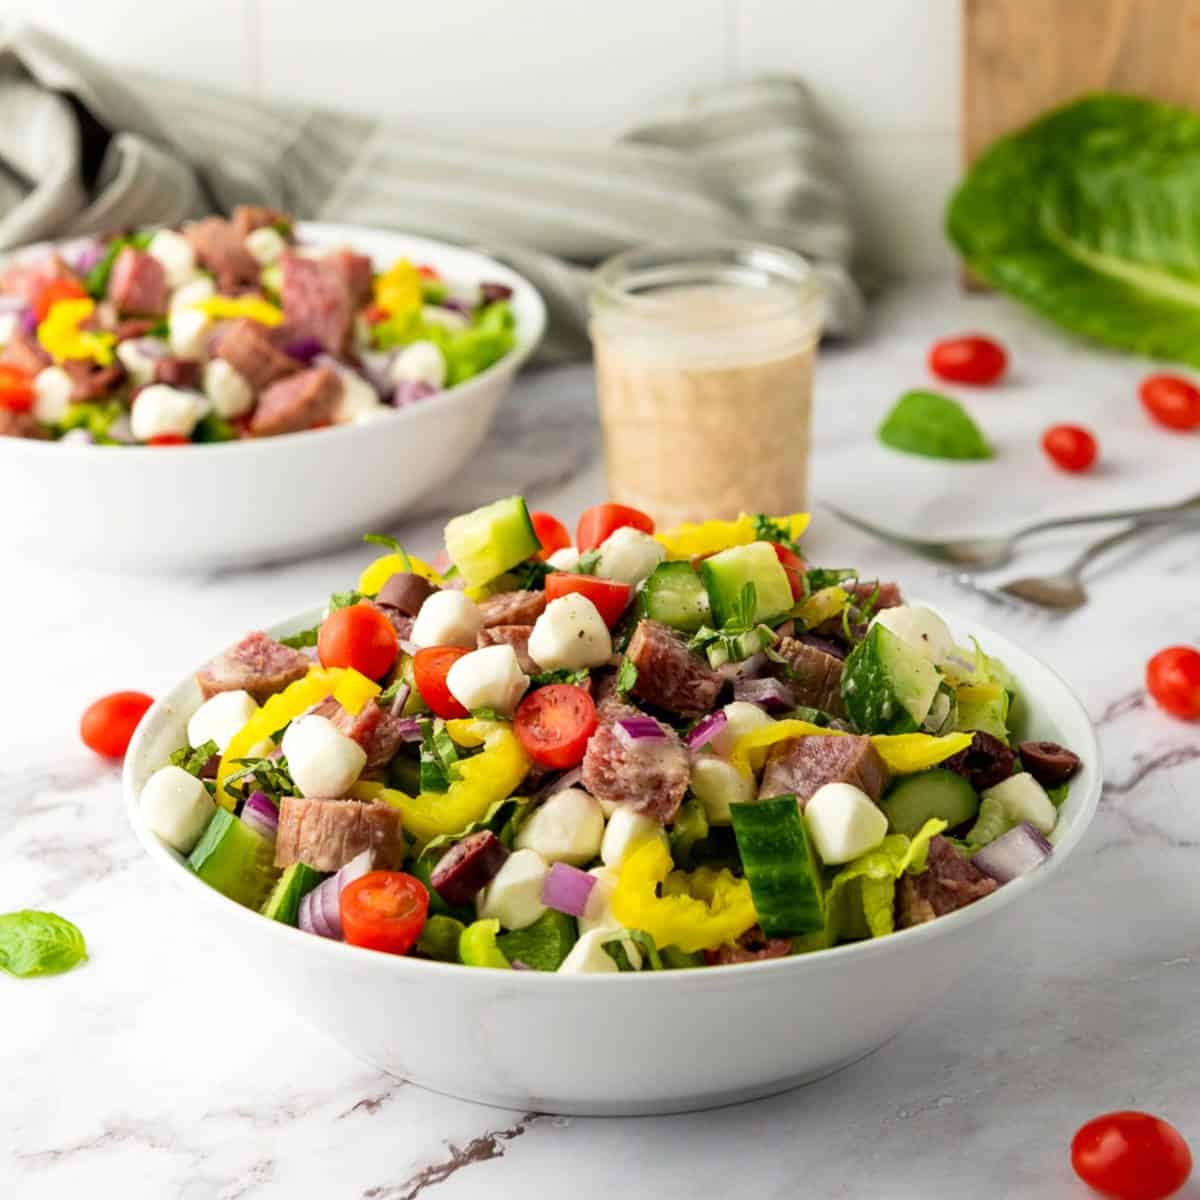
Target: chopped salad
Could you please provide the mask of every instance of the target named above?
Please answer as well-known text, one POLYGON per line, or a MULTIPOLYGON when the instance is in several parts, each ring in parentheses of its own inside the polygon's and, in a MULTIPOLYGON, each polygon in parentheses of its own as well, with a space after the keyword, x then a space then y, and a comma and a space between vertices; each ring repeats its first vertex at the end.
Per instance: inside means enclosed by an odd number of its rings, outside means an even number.
POLYGON ((297 238, 292 217, 267 207, 239 206, 230 218, 210 217, 175 227, 114 234, 24 258, 0 273, 0 435, 111 445, 172 445, 260 437, 368 421, 470 379, 513 350, 516 340, 510 287, 494 281, 457 285, 430 267, 399 259, 380 274, 369 257, 350 248, 304 246, 297 238))
POLYGON ((239 903, 311 934, 377 950, 479 967, 589 974, 708 967, 811 952, 932 921, 983 898, 1048 858, 1059 807, 1081 760, 1054 742, 1016 742, 1012 715, 1021 698, 1006 669, 977 645, 961 646, 936 612, 904 603, 898 585, 808 564, 799 544, 808 516, 749 516, 658 531, 645 513, 608 503, 584 512, 575 534, 515 496, 450 520, 436 566, 392 543, 349 591, 332 596, 321 623, 278 640, 252 631, 196 674, 202 701, 187 724, 187 742, 144 785, 142 819, 201 879, 239 903))

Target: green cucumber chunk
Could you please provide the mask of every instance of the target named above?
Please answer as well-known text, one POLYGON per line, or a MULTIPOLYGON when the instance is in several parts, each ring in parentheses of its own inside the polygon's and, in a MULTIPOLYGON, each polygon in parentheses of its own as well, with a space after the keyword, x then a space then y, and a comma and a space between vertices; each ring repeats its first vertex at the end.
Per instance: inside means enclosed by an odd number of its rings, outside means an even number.
POLYGON ((639 595, 640 610, 643 616, 660 622, 682 632, 693 633, 710 620, 710 601, 704 583, 689 562, 683 561, 662 562, 647 579, 639 595))
POLYGON ((219 808, 188 858, 188 867, 208 884, 229 898, 249 908, 258 909, 264 904, 279 874, 273 863, 274 846, 227 809, 219 808))
POLYGON ((929 714, 943 681, 937 668, 918 651, 880 624, 875 622, 861 643, 851 652, 844 665, 841 683, 843 703, 858 732, 897 734, 919 731, 929 714))
POLYGON ((465 965, 479 967, 488 967, 500 969, 511 969, 511 964, 497 946, 497 935, 500 929, 500 922, 495 919, 480 919, 465 927, 460 936, 458 946, 459 961, 465 965))
POLYGON ((950 830, 975 819, 981 801, 971 784, 963 777, 948 769, 936 768, 901 778, 888 792, 879 805, 888 818, 890 830, 912 838, 931 819, 944 820, 950 830))
POLYGON ((327 876, 299 861, 285 868, 261 909, 263 915, 278 922, 297 927, 300 901, 327 876))
POLYGON ((461 937, 465 929, 464 924, 452 917, 438 914, 428 918, 415 947, 417 953, 433 960, 457 963, 459 959, 459 948, 461 937))
POLYGON ((542 971, 556 971, 577 940, 576 924, 572 917, 552 909, 547 909, 534 923, 523 929, 506 933, 496 939, 497 947, 509 962, 519 961, 531 968, 542 971))
POLYGON ((477 586, 485 584, 527 559, 540 552, 541 546, 534 530, 524 499, 518 495, 497 501, 451 520, 444 529, 445 545, 451 559, 469 585, 477 586))
POLYGON ((737 616, 746 616, 746 625, 779 617, 793 607, 793 598, 787 574, 769 542, 755 542, 725 550, 706 559, 700 565, 699 572, 707 590, 715 625, 722 626, 737 616), (740 602, 746 583, 754 584, 756 610, 751 614, 739 614, 740 602))
POLYGON ((761 927, 768 937, 804 934, 823 929, 825 924, 819 866, 794 795, 785 795, 753 803, 735 803, 730 806, 735 837, 761 927))

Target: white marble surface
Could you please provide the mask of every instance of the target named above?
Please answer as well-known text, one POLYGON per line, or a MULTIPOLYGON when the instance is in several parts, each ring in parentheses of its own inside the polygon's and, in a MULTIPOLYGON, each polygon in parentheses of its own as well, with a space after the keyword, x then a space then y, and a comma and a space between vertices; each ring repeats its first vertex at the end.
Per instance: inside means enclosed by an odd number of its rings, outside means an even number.
MULTIPOLYGON (((860 565, 1019 638, 1068 677, 1100 726, 1108 780, 1099 816, 1074 862, 1035 898, 1016 939, 992 947, 987 964, 890 1045, 836 1078, 769 1101, 694 1116, 635 1120, 564 1119, 491 1110, 435 1096, 368 1070, 303 1023, 304 996, 281 1012, 203 927, 189 928, 173 894, 151 873, 125 823, 117 770, 93 759, 77 741, 77 715, 92 697, 120 687, 162 689, 234 636, 345 587, 371 553, 365 546, 286 568, 184 579, 131 579, 77 572, 64 545, 52 566, 4 562, 4 686, 0 690, 0 909, 50 907, 79 923, 92 953, 86 967, 54 980, 0 981, 0 1196, 30 1200, 81 1195, 269 1200, 547 1195, 560 1184, 578 1198, 624 1195, 883 1197, 1082 1197, 1067 1164, 1068 1139, 1081 1120, 1106 1109, 1140 1106, 1175 1119, 1200 1150, 1200 1026, 1195 1011, 1200 979, 1200 729, 1170 720, 1147 702, 1141 687, 1144 661, 1164 644, 1200 641, 1200 534, 1151 538, 1100 566, 1090 607, 1067 618, 1034 614, 962 588, 937 570, 843 527, 819 510, 806 546, 815 562, 860 565)), ((896 289, 876 305, 873 334, 855 347, 824 352, 818 379, 816 492, 923 529, 1003 526, 1028 514, 1181 497, 1200 480, 1200 442, 1153 431, 1132 398, 1144 365, 1070 346, 995 298, 963 298, 948 281, 896 289), (971 327, 999 332, 1016 355, 1013 383, 970 401, 1001 452, 987 467, 935 467, 874 448, 869 432, 899 390, 924 384, 923 353, 931 337, 971 327), (1086 419, 1103 436, 1106 467, 1088 480, 1057 476, 1042 462, 1035 436, 1051 419, 1086 419)), ((501 419, 491 455, 444 492, 446 509, 523 488, 534 505, 571 517, 602 494, 589 372, 580 367, 526 378, 501 419)), ((432 517, 397 530, 416 550, 433 548, 440 522, 432 517)), ((1080 542, 1056 537, 1019 566, 1054 565, 1080 542)))

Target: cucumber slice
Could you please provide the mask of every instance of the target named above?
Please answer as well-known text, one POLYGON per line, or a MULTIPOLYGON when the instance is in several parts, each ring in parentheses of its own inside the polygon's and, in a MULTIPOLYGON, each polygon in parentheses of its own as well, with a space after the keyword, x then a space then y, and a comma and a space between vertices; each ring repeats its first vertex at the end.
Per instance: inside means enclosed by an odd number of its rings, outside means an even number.
POLYGON ((663 562, 651 573, 639 595, 640 614, 686 633, 693 633, 710 620, 710 603, 705 585, 690 564, 684 561, 663 562))
POLYGON ((279 874, 273 863, 273 846, 227 809, 219 808, 188 859, 188 865, 201 879, 229 898, 249 908, 259 909, 265 902, 279 874))
POLYGON ((980 800, 974 789, 965 778, 947 769, 935 768, 902 779, 891 788, 880 804, 892 830, 909 837, 915 836, 929 819, 945 820, 950 829, 974 820, 979 810, 980 800))
POLYGON ((753 583, 755 590, 755 610, 746 621, 748 625, 778 617, 792 608, 793 599, 788 577, 770 544, 765 542, 755 542, 725 550, 706 559, 700 565, 699 572, 708 592, 714 621, 720 627, 739 614, 740 600, 746 583, 753 583))
POLYGON ((297 862, 285 868, 261 910, 265 917, 292 926, 297 926, 300 902, 304 896, 326 877, 324 873, 317 871, 303 863, 297 862))
POLYGON ((513 495, 452 519, 446 526, 444 533, 447 552, 468 584, 474 586, 485 584, 541 550, 540 543, 534 531, 524 499, 513 495))
POLYGON ((762 929, 768 937, 805 934, 823 929, 825 924, 819 867, 794 795, 785 795, 753 803, 738 803, 730 806, 737 845, 762 929))
POLYGON ((576 924, 572 917, 552 909, 547 909, 533 924, 523 929, 502 934, 496 940, 496 945, 509 962, 517 960, 536 970, 556 972, 577 940, 576 924))
POLYGON ((864 639, 851 653, 844 665, 841 684, 842 697, 848 714, 858 730, 864 733, 906 733, 919 731, 926 720, 942 684, 942 679, 936 667, 917 651, 880 624, 874 623, 864 639))

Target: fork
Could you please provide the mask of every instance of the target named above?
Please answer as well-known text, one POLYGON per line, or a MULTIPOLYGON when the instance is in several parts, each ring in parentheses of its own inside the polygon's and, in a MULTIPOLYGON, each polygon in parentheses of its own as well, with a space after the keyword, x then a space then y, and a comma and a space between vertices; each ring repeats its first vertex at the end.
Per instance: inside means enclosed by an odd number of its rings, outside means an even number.
POLYGON ((945 540, 913 538, 880 528, 823 500, 824 506, 841 520, 862 531, 936 561, 954 566, 966 571, 988 569, 1003 566, 1012 560, 1019 542, 1032 535, 1048 531, 1124 520, 1137 522, 1139 528, 1154 524, 1169 522, 1194 509, 1196 522, 1200 523, 1200 493, 1176 504, 1119 510, 1049 519, 1031 524, 1006 535, 945 540))

